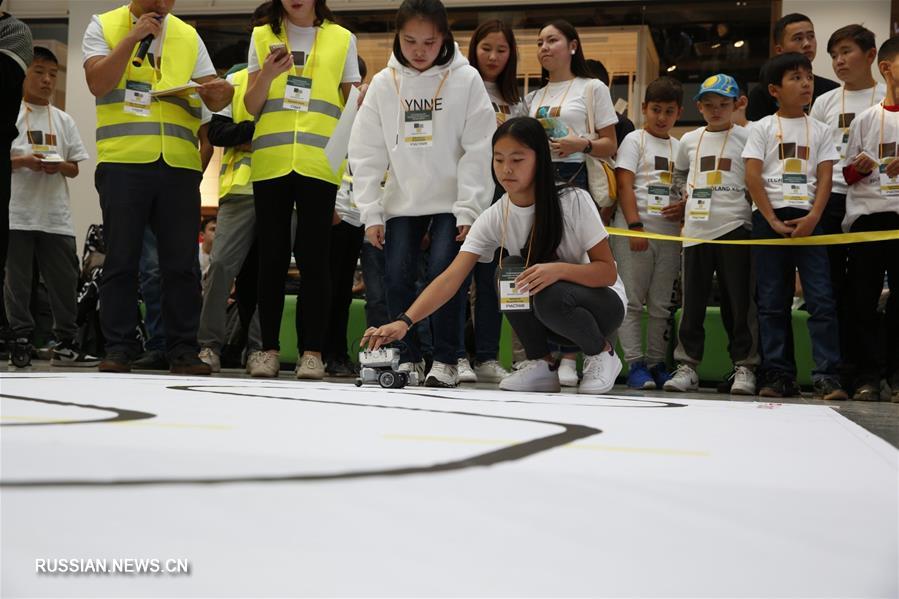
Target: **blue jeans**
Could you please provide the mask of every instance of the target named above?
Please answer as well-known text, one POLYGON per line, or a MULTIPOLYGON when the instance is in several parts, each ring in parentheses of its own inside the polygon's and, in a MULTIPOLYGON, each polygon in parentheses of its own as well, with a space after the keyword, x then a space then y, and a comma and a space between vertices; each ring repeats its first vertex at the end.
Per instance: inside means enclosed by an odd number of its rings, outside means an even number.
POLYGON ((386 293, 384 282, 385 264, 384 251, 376 248, 365 239, 362 246, 361 255, 362 273, 365 286, 365 310, 367 327, 380 327, 389 322, 386 293))
POLYGON ((166 351, 165 331, 162 319, 162 293, 159 261, 156 237, 149 225, 144 229, 143 242, 139 266, 139 286, 145 309, 144 321, 147 334, 147 339, 145 345, 145 351, 166 351))
POLYGON ((570 162, 553 162, 556 169, 557 180, 566 183, 570 183, 576 187, 589 191, 586 165, 582 162, 578 163, 570 162))
MULTIPOLYGON (((762 369, 796 375, 796 370, 791 341, 791 308, 794 286, 794 273, 798 269, 806 305, 810 316, 808 324, 815 366, 812 372, 812 380, 837 377, 840 360, 839 333, 836 306, 831 285, 827 249, 823 246, 753 246, 752 251, 757 277, 757 300, 760 344, 762 351, 762 369)), ((770 226, 760 212, 753 213, 753 239, 781 238, 770 226)), ((808 212, 795 208, 784 208, 774 211, 782 221, 803 217, 808 212)), ((823 234, 819 224, 812 235, 823 234)))
MULTIPOLYGON (((431 240, 427 276, 429 282, 446 269, 458 253, 461 243, 454 241, 457 234, 455 215, 450 214, 439 214, 430 216, 394 217, 386 222, 385 260, 388 309, 392 318, 409 308, 415 299, 422 239, 430 229, 431 240)), ((434 340, 434 360, 449 364, 455 364, 457 359, 457 341, 462 325, 460 303, 464 299, 466 290, 463 285, 449 301, 431 316, 431 321, 434 340)), ((417 362, 421 359, 421 350, 414 326, 412 334, 406 337, 401 360, 417 362)))

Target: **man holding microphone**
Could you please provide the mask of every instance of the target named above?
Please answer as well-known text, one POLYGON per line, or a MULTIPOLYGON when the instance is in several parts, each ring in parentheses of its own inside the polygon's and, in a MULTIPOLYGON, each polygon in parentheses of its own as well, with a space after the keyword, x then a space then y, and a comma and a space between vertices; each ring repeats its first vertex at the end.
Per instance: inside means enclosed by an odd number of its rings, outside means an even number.
POLYGON ((93 17, 83 39, 84 67, 89 88, 96 98, 98 164, 94 180, 100 197, 107 251, 100 294, 100 319, 108 353, 99 368, 106 372, 128 372, 141 347, 135 333, 137 326, 137 275, 144 229, 148 223, 156 234, 163 288, 163 317, 171 372, 181 374, 209 374, 210 367, 198 359, 197 333, 201 296, 197 270, 196 232, 200 214, 201 162, 197 137, 201 116, 201 99, 211 111, 220 111, 232 101, 233 87, 218 77, 206 49, 195 29, 170 13, 176 0, 133 0, 130 4, 93 17), (200 86, 159 96, 152 93, 186 86, 193 82, 200 86))

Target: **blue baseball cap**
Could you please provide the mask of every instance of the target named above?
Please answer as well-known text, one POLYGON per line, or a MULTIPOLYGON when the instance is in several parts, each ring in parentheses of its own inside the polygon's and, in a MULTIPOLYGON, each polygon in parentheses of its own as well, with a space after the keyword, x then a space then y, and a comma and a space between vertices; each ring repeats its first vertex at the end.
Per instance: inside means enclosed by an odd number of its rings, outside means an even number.
POLYGON ((702 84, 698 93, 694 97, 694 101, 698 101, 702 96, 708 93, 712 93, 735 99, 739 97, 739 87, 734 78, 725 74, 717 74, 707 78, 702 84))

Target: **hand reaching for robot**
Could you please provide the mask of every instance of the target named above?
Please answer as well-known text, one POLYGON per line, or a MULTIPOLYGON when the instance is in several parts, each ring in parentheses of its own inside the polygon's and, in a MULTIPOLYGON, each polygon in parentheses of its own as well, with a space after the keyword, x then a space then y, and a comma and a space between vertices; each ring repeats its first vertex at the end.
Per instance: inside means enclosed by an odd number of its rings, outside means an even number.
POLYGON ((368 351, 373 351, 392 342, 403 339, 408 332, 409 328, 405 322, 398 320, 380 327, 369 327, 365 332, 360 342, 360 347, 366 346, 368 351))

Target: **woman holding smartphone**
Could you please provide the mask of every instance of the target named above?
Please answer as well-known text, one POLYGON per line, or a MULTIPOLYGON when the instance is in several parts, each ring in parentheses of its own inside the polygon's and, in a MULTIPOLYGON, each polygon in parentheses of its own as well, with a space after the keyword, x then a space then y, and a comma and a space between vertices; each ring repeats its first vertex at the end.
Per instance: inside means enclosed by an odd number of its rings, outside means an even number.
POLYGON ((295 370, 297 378, 322 379, 325 373, 321 357, 330 305, 329 240, 340 174, 332 170, 323 151, 337 123, 352 84, 360 82, 355 36, 335 23, 324 0, 272 0, 266 25, 254 28, 248 59, 248 90, 244 99, 247 110, 257 118, 253 142, 252 171, 260 259, 258 303, 263 347, 251 357, 249 367, 252 377, 276 377, 279 369, 279 332, 284 300, 284 286, 291 253, 291 213, 295 206, 298 218, 293 252, 302 277, 296 317, 303 317, 302 338, 297 341, 303 352, 295 370))

